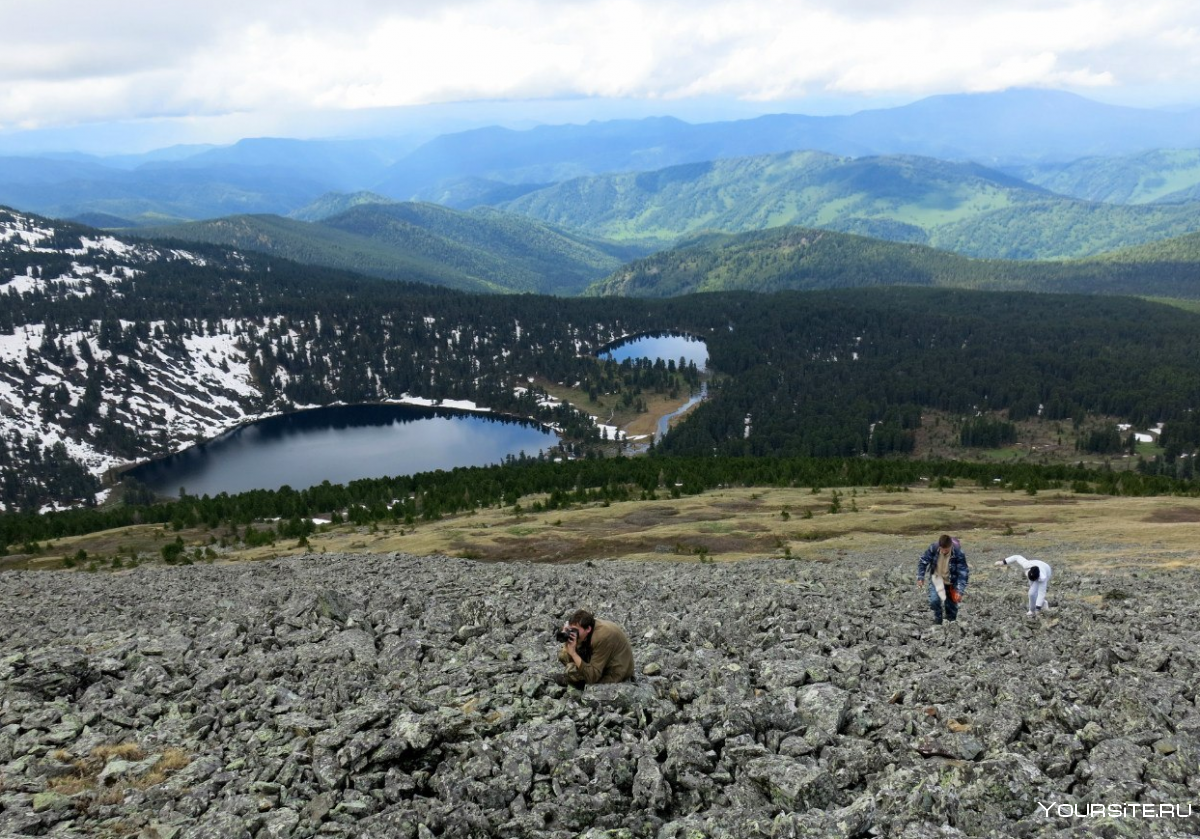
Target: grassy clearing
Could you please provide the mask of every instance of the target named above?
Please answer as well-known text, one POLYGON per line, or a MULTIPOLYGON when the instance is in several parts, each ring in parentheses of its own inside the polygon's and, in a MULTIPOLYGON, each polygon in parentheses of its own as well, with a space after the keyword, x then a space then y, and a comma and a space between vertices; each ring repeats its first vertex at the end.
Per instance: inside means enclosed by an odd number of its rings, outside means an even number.
MULTIPOLYGON (((930 489, 922 486, 902 491, 849 489, 817 492, 802 488, 717 490, 693 497, 589 506, 534 515, 514 515, 512 508, 482 511, 409 528, 380 527, 374 532, 345 525, 310 538, 312 552, 399 552, 452 555, 490 561, 566 562, 605 558, 671 561, 728 561, 765 557, 817 560, 852 550, 894 551, 898 562, 913 560, 942 531, 961 536, 969 556, 979 562, 1019 552, 1102 572, 1116 566, 1200 567, 1200 498, 1119 498, 1058 492, 1035 495, 977 488, 930 489)), ((297 550, 260 549, 238 555, 247 558, 295 554, 297 550)), ((520 502, 526 510, 534 498, 520 502)))
MULTIPOLYGON (((815 560, 850 551, 873 550, 896 553, 897 561, 912 561, 939 533, 947 532, 962 537, 970 558, 980 561, 1021 553, 1102 571, 1118 566, 1200 567, 1200 499, 1176 497, 1127 498, 1054 491, 1036 493, 964 486, 939 490, 920 484, 905 488, 823 489, 815 493, 809 488, 728 488, 680 498, 591 505, 536 514, 527 512, 539 496, 526 496, 517 507, 483 510, 416 525, 324 526, 309 538, 307 549, 285 539, 273 545, 217 552, 216 563, 327 553, 386 553, 441 554, 491 561, 569 562, 605 558, 669 561, 724 561, 768 557, 815 560)), ((180 535, 192 551, 215 535, 207 530, 177 533, 159 528, 134 527, 58 541, 55 551, 82 549, 93 555, 103 546, 115 543, 160 546, 180 535)), ((24 561, 27 567, 55 568, 58 559, 24 561)))
POLYGON ((686 393, 673 399, 664 394, 642 393, 648 411, 640 412, 620 408, 618 395, 601 395, 593 402, 586 391, 552 383, 543 380, 538 382, 550 395, 598 418, 602 423, 619 427, 630 437, 653 435, 661 418, 681 408, 687 401, 689 397, 686 393))
POLYGON ((17 570, 42 570, 64 568, 111 571, 133 567, 142 562, 160 561, 162 548, 179 538, 184 544, 188 555, 203 554, 205 549, 220 540, 225 533, 224 527, 214 531, 201 527, 175 531, 167 525, 136 525, 79 536, 65 537, 38 544, 41 552, 30 554, 14 554, 8 557, 0 557, 0 569, 17 570))
POLYGON ((1155 297, 1148 296, 1143 298, 1149 301, 1156 302, 1175 307, 1189 312, 1200 313, 1200 300, 1195 300, 1175 298, 1155 297))
MULTIPOLYGON (((1106 456, 1075 450, 1075 439, 1081 432, 1076 430, 1070 420, 1047 420, 1037 418, 1016 422, 1017 440, 1013 444, 998 448, 964 448, 960 441, 962 417, 936 411, 929 411, 922 415, 922 424, 916 433, 915 457, 1004 463, 1025 462, 1040 464, 1082 463, 1087 467, 1125 470, 1135 468, 1137 459, 1126 454, 1106 456)), ((1162 454, 1163 449, 1155 444, 1139 444, 1137 453, 1147 459, 1162 454)), ((1089 422, 1083 431, 1117 422, 1114 418, 1099 417, 1089 422)))
POLYGON ((1138 442, 1136 449, 1138 455, 1148 460, 1161 456, 1165 453, 1165 448, 1157 443, 1148 443, 1138 442))

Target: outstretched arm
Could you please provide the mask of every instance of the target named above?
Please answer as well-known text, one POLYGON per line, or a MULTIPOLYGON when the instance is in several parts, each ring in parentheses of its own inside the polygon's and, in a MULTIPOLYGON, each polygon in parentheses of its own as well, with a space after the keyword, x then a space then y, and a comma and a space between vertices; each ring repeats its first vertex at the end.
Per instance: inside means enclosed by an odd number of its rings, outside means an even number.
POLYGON ((917 584, 918 588, 922 588, 925 583, 926 570, 934 561, 936 554, 936 547, 931 545, 920 558, 917 565, 917 584))

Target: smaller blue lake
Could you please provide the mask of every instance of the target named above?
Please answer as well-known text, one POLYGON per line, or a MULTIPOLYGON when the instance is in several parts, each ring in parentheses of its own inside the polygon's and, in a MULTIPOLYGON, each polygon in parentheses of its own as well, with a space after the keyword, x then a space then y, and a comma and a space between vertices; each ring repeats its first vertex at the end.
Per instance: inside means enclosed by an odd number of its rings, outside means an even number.
MULTIPOLYGON (((599 354, 599 358, 619 361, 642 359, 658 360, 693 363, 702 371, 707 371, 708 359, 707 343, 697 338, 682 335, 661 334, 640 336, 618 343, 599 354)), ((657 440, 668 432, 672 420, 683 415, 707 397, 707 383, 702 381, 699 393, 693 393, 681 407, 659 419, 655 434, 657 440)))
POLYGON ((653 360, 661 359, 665 361, 674 360, 677 364, 681 358, 703 370, 708 366, 708 348, 704 341, 690 336, 661 334, 635 337, 613 345, 599 354, 600 358, 614 360, 620 362, 630 359, 647 358, 653 360))
POLYGON ((182 486, 190 495, 212 495, 286 486, 301 490, 326 480, 338 485, 362 478, 406 475, 420 472, 499 463, 522 452, 531 457, 558 444, 558 435, 533 423, 488 415, 402 405, 362 405, 322 408, 274 417, 237 428, 215 439, 166 458, 134 468, 127 473, 161 495, 175 496, 182 486))

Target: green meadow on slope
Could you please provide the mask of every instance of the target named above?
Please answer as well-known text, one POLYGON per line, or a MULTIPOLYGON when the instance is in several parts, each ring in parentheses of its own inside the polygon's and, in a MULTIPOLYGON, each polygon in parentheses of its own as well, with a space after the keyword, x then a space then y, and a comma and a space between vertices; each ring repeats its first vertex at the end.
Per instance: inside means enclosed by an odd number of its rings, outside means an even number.
POLYGON ((1200 299, 1200 234, 1189 235, 1087 259, 1062 261, 979 260, 921 245, 891 242, 814 228, 786 227, 740 234, 704 234, 629 264, 587 289, 588 295, 662 297, 698 292, 742 290, 763 292, 896 285, 935 286, 995 290, 1125 294, 1200 299))
POLYGON ((906 155, 853 158, 808 151, 692 163, 655 171, 585 177, 538 189, 500 205, 463 211, 432 203, 396 202, 373 193, 328 193, 295 214, 312 223, 272 216, 239 216, 144 231, 144 235, 253 249, 306 263, 472 291, 577 294, 675 295, 692 290, 810 288, 899 283, 986 288, 1146 294, 1191 298, 1194 258, 1151 251, 1110 258, 1113 252, 1174 240, 1200 230, 1200 202, 1146 201, 1184 193, 1200 174, 1200 152, 1167 151, 1013 170, 1058 188, 1122 199, 1143 203, 1104 203, 1061 195, 985 166, 906 155), (713 255, 698 256, 697 248, 716 248, 713 255), (804 228, 799 234, 772 232, 785 228, 804 228), (667 251, 633 264, 653 251, 667 251))
POLYGON ((684 165, 656 171, 581 178, 531 193, 502 206, 513 212, 611 239, 668 246, 682 237, 706 231, 742 232, 789 225, 816 227, 930 245, 976 257, 1018 259, 1061 259, 1082 257, 1200 230, 1200 203, 1129 206, 1098 204, 1060 196, 983 166, 910 156, 847 158, 816 152, 790 153, 684 165))
POLYGON ((1009 169, 1010 173, 1031 183, 1060 194, 1085 200, 1121 204, 1141 204, 1157 202, 1180 202, 1196 199, 1200 188, 1200 149, 1157 149, 1137 154, 1099 157, 1090 156, 1067 163, 1043 163, 1009 169))

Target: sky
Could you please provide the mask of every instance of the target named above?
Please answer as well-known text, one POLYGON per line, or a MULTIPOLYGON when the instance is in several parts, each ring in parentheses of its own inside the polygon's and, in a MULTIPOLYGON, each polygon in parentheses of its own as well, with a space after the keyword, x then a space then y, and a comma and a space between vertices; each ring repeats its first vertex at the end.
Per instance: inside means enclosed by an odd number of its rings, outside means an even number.
POLYGON ((1035 87, 1069 90, 1101 101, 1143 107, 1200 107, 1200 5, 1192 0, 1004 0, 607 0, 169 0, 0 0, 0 147, 92 146, 94 151, 140 151, 169 143, 230 142, 245 136, 347 136, 427 130, 454 124, 511 124, 670 114, 695 122, 777 112, 828 114, 903 104, 929 95, 1035 87))

